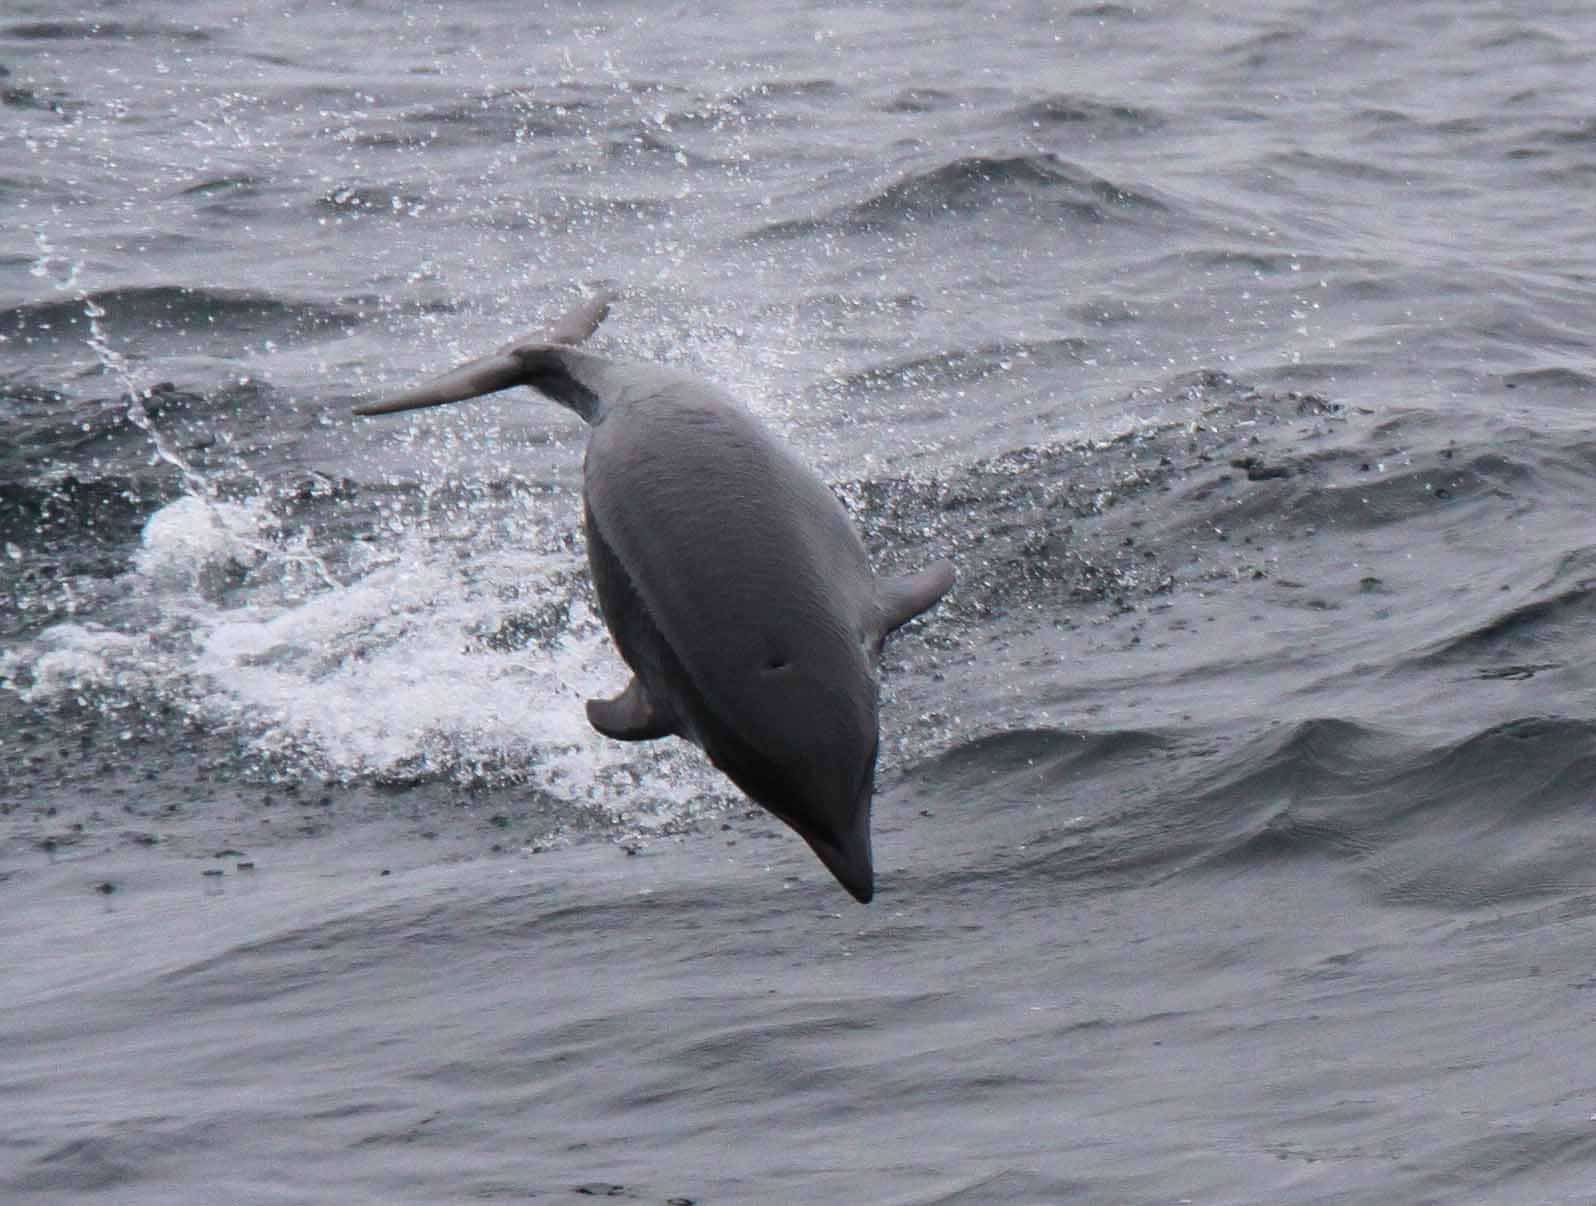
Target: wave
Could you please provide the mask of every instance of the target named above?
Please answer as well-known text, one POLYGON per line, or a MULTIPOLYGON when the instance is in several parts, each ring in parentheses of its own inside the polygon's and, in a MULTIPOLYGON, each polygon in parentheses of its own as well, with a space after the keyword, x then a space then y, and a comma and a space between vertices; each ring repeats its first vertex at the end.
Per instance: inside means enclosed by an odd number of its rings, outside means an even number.
POLYGON ((1503 375, 1503 383, 1507 389, 1525 388, 1552 391, 1564 391, 1586 396, 1596 387, 1596 375, 1563 366, 1517 371, 1503 375))
POLYGON ((965 157, 903 176, 874 195, 819 216, 782 220, 757 228, 746 237, 756 239, 801 237, 819 232, 872 233, 890 230, 900 225, 952 219, 1006 205, 1029 207, 1041 217, 1055 210, 1082 222, 1105 223, 1135 214, 1166 211, 1167 206, 1152 194, 1130 189, 1090 173, 1049 153, 1026 155, 965 157))
POLYGON ((1492 664, 1477 669, 1478 677, 1531 677, 1542 671, 1561 666, 1568 653, 1584 649, 1581 635, 1596 632, 1596 555, 1589 550, 1566 558, 1550 581, 1537 588, 1536 597, 1490 613, 1463 632, 1443 638, 1409 663, 1415 667, 1492 664))
POLYGON ((922 393, 978 381, 996 372, 1011 372, 1017 360, 1038 371, 1077 365, 1090 355, 1091 344, 1077 337, 1046 340, 1001 342, 975 348, 909 358, 872 366, 827 381, 819 392, 878 396, 885 393, 907 390, 922 393))
MULTIPOLYGON (((1509 498, 1535 476, 1529 464, 1495 453, 1482 453, 1469 458, 1443 457, 1440 464, 1421 464, 1390 471, 1374 453, 1354 448, 1301 456, 1276 455, 1269 471, 1259 473, 1262 459, 1244 456, 1233 459, 1233 467, 1246 470, 1250 481, 1280 479, 1268 492, 1252 491, 1227 503, 1203 508, 1196 518, 1197 526, 1220 526, 1224 531, 1239 534, 1262 526, 1272 531, 1301 530, 1322 526, 1354 530, 1368 530, 1407 521, 1436 511, 1440 507, 1460 505, 1486 497, 1509 498), (1324 481, 1332 471, 1357 479, 1346 483, 1324 481)), ((1193 501, 1204 501, 1209 485, 1204 482, 1193 501)))
POLYGON ((403 217, 427 207, 427 199, 417 194, 402 192, 386 186, 339 185, 324 193, 316 202, 317 207, 328 212, 342 215, 403 217))
POLYGON ((935 88, 916 87, 902 89, 880 106, 884 112, 916 114, 934 112, 954 108, 961 102, 958 94, 935 88))
POLYGON ((305 301, 293 301, 252 291, 159 285, 99 290, 78 298, 29 303, 0 310, 0 338, 31 346, 68 341, 79 344, 91 334, 89 306, 105 312, 99 320, 102 329, 122 340, 136 342, 141 335, 167 335, 200 332, 208 337, 220 334, 266 336, 279 340, 290 338, 316 338, 350 329, 360 322, 359 314, 349 308, 305 301))
POLYGON ((1384 904, 1469 910, 1596 888, 1596 835, 1589 823, 1590 800, 1596 797, 1596 723, 1584 718, 1526 716, 1439 745, 1407 734, 1334 718, 1313 719, 1241 739, 1201 739, 1190 733, 1011 731, 969 742, 916 769, 904 784, 915 800, 961 799, 982 812, 981 837, 963 834, 961 851, 982 865, 950 873, 958 879, 1025 882, 1049 892, 1061 884, 1142 888, 1185 876, 1331 873, 1343 876, 1384 904))
POLYGON ((156 23, 133 23, 87 18, 72 20, 47 20, 15 22, 0 28, 0 32, 9 37, 29 41, 100 40, 130 41, 159 39, 191 43, 204 43, 212 40, 211 32, 194 25, 172 25, 156 23))
POLYGON ((1042 789, 1064 782, 1078 782, 1083 776, 1113 771, 1125 762, 1161 755, 1174 747, 1173 739, 1157 732, 1128 730, 1107 732, 1071 731, 1052 728, 1015 729, 968 741, 914 768, 911 780, 923 790, 991 796, 1042 789))
MULTIPOLYGON (((21 86, 0 87, 0 104, 10 108, 44 111, 68 116, 82 109, 82 104, 59 90, 43 93, 33 87, 21 86)), ((16 186, 16 191, 23 191, 22 186, 16 186)))
POLYGON ((603 107, 600 98, 584 96, 579 88, 551 97, 519 89, 493 91, 458 101, 419 104, 395 115, 375 114, 345 136, 353 145, 385 149, 454 148, 480 145, 529 144, 538 141, 582 138, 600 118, 603 107))
POLYGON ((1022 105, 1013 111, 1012 117, 1024 125, 1045 127, 1064 126, 1082 131, 1089 137, 1135 134, 1158 129, 1166 124, 1167 118, 1156 109, 1072 93, 1056 93, 1022 105))

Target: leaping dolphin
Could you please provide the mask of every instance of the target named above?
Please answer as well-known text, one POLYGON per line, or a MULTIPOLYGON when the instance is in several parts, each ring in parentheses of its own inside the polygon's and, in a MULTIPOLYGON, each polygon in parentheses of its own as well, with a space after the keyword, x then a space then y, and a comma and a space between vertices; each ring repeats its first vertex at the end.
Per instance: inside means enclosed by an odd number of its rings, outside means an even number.
POLYGON ((587 701, 587 718, 596 730, 617 740, 642 741, 674 735, 695 743, 738 788, 799 833, 843 886, 862 903, 875 894, 869 814, 878 749, 878 659, 886 636, 939 601, 956 579, 947 561, 902 578, 876 578, 847 512, 825 484, 744 407, 712 383, 653 364, 618 362, 576 348, 606 317, 613 294, 601 294, 582 303, 540 333, 355 413, 376 415, 446 404, 525 384, 575 412, 592 427, 584 462, 584 521, 591 572, 603 617, 634 678, 616 698, 587 701))

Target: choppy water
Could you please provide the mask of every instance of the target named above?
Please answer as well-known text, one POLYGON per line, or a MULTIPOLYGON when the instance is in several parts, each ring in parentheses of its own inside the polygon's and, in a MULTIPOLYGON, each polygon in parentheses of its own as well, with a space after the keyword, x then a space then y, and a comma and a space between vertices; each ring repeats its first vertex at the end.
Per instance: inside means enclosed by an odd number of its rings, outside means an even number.
POLYGON ((892 4, 395 6, 118 3, 85 15, 13 0, 0 16, 0 1176, 6 1201, 446 1202, 495 1199, 881 1203, 1532 1203, 1596 1201, 1596 422, 1596 10, 1583 3, 892 4), (592 607, 578 525, 579 424, 527 395, 384 422, 351 420, 347 407, 526 331, 599 279, 627 288, 599 346, 695 369, 745 397, 835 484, 884 570, 952 556, 962 575, 953 596, 889 647, 877 816, 878 901, 856 907, 790 833, 743 802, 680 743, 622 747, 587 730, 580 703, 625 678, 592 607))

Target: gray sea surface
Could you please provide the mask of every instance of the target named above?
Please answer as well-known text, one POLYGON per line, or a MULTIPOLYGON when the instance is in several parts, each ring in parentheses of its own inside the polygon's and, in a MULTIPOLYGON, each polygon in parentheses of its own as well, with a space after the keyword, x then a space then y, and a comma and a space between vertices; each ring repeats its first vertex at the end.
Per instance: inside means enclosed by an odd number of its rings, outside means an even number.
POLYGON ((1591 1203, 1596 1196, 1596 6, 1584 2, 738 3, 50 3, 0 6, 0 1201, 67 1203, 889 1203, 1591 1203), (581 703, 626 681, 593 602, 580 527, 581 423, 526 390, 405 418, 355 420, 349 408, 500 345, 608 282, 624 290, 595 347, 700 373, 742 397, 838 491, 883 573, 952 558, 956 590, 888 646, 876 815, 877 900, 855 905, 796 837, 675 740, 627 746, 590 731, 581 703))

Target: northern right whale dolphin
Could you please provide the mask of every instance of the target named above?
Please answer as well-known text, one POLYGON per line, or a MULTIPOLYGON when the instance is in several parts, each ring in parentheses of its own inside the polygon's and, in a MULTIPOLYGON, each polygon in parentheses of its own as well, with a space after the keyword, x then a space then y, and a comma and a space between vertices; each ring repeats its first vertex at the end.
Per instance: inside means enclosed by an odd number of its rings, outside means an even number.
POLYGON ((616 698, 587 701, 587 715, 594 729, 615 739, 641 741, 675 735, 696 744, 735 785, 799 833, 850 894, 867 903, 875 891, 869 817, 878 747, 878 658, 887 634, 935 604, 955 581, 953 566, 941 561, 912 576, 876 578, 847 512, 823 482, 729 394, 704 380, 652 364, 614 361, 576 348, 606 316, 612 295, 586 300, 541 333, 355 413, 381 414, 442 405, 525 384, 577 413, 592 427, 584 463, 584 523, 591 571, 602 614, 633 679, 616 698))

